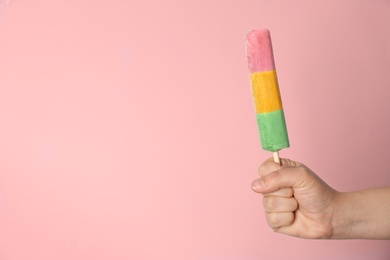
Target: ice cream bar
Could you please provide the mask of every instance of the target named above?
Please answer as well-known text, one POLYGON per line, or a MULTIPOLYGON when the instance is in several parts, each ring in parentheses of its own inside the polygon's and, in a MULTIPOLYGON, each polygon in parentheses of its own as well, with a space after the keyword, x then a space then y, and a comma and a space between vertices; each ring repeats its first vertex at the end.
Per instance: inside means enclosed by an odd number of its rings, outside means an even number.
POLYGON ((285 148, 289 147, 289 142, 286 125, 278 83, 273 54, 271 39, 269 30, 264 29, 250 31, 246 36, 246 42, 248 63, 252 88, 252 92, 256 111, 258 128, 263 149, 268 151, 275 152, 285 148))

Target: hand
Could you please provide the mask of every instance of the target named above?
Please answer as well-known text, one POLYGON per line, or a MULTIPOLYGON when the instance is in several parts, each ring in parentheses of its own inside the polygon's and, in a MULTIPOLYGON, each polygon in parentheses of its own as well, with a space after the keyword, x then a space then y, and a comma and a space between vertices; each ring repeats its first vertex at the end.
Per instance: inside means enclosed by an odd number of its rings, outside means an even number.
POLYGON ((304 165, 300 163, 286 159, 282 159, 282 167, 270 159, 262 164, 259 168, 259 172, 260 178, 255 180, 252 184, 252 188, 255 192, 260 193, 264 196, 263 202, 266 218, 269 226, 276 232, 302 238, 331 238, 333 233, 333 217, 335 209, 335 202, 339 193, 329 186, 323 181, 312 171, 304 165))

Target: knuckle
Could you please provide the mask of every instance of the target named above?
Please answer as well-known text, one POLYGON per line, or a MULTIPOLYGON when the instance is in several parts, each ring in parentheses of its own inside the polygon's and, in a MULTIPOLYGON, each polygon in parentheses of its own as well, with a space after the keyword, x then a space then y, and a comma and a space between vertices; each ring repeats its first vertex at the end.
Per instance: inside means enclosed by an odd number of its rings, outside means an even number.
POLYGON ((299 166, 301 167, 297 167, 297 168, 299 175, 299 180, 304 182, 309 179, 311 178, 310 174, 304 166, 299 166))
POLYGON ((285 167, 298 167, 302 164, 300 163, 295 161, 287 158, 283 158, 282 161, 282 165, 285 167))
POLYGON ((264 176, 269 174, 270 173, 274 171, 275 167, 276 167, 274 162, 273 162, 272 158, 270 158, 262 163, 258 168, 258 173, 260 176, 264 176))
POLYGON ((300 167, 301 165, 301 163, 294 161, 290 160, 290 165, 294 167, 300 167))
POLYGON ((279 214, 272 213, 268 213, 267 216, 267 221, 268 225, 272 228, 276 228, 280 227, 279 220, 280 222, 279 214))
POLYGON ((258 173, 260 176, 264 176, 268 174, 269 174, 269 167, 267 162, 265 162, 261 164, 258 168, 258 173))
POLYGON ((298 172, 299 170, 300 175, 305 176, 307 176, 308 172, 307 172, 305 167, 303 166, 299 166, 301 167, 297 167, 298 172))
POLYGON ((264 166, 262 163, 258 168, 258 175, 262 176, 262 174, 264 171, 264 166))
POLYGON ((286 158, 282 160, 283 162, 283 166, 294 166, 292 165, 293 161, 287 158, 286 158))
POLYGON ((294 220, 294 213, 292 212, 290 212, 287 214, 286 225, 290 225, 293 224, 294 220))
POLYGON ((263 204, 266 211, 271 212, 275 211, 277 209, 279 202, 278 204, 277 198, 273 196, 268 196, 270 197, 264 197, 263 200, 263 204))
POLYGON ((286 192, 286 197, 293 197, 294 193, 294 190, 291 188, 287 188, 285 192, 286 192))

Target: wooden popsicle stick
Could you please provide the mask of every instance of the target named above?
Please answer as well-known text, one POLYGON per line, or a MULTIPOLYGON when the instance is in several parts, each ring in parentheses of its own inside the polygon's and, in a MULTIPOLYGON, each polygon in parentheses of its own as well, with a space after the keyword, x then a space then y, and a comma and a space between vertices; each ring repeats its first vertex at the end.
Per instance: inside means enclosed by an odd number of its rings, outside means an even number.
POLYGON ((279 156, 279 152, 277 151, 275 152, 273 152, 273 156, 274 162, 279 163, 277 164, 281 165, 280 157, 279 156))

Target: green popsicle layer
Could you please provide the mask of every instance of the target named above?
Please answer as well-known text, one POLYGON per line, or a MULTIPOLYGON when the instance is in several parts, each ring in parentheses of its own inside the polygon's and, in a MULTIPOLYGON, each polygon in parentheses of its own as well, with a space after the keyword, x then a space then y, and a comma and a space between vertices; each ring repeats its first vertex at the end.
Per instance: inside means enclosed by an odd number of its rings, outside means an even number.
POLYGON ((258 128, 261 140, 262 148, 268 151, 275 152, 280 150, 284 148, 288 148, 290 146, 287 131, 285 119, 283 110, 276 110, 276 111, 265 113, 261 113, 257 114, 257 120, 258 128))

